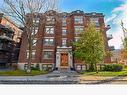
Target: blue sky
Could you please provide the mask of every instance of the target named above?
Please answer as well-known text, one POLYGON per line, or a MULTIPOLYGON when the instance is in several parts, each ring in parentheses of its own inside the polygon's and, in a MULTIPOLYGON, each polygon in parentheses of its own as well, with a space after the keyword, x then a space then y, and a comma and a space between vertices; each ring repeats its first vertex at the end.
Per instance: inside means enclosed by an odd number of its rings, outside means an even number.
MULTIPOLYGON (((109 43, 110 47, 111 45, 115 46, 116 49, 120 49, 122 45, 123 32, 122 31, 120 25, 120 21, 123 20, 125 22, 127 22, 127 10, 126 12, 127 8, 127 0, 59 0, 61 1, 60 4, 60 8, 63 12, 64 11, 70 12, 78 9, 85 11, 83 12, 100 12, 104 14, 105 16, 105 23, 111 25, 111 28, 108 32, 107 30, 107 34, 111 34, 113 35, 113 39, 109 41, 109 43)), ((127 26, 127 23, 125 23, 125 26, 127 26)))
POLYGON ((63 11, 70 11, 80 9, 80 10, 84 10, 86 12, 90 12, 94 11, 98 12, 102 12, 106 14, 109 14, 113 8, 117 7, 122 3, 124 3, 118 0, 61 0, 61 4, 60 4, 63 11))

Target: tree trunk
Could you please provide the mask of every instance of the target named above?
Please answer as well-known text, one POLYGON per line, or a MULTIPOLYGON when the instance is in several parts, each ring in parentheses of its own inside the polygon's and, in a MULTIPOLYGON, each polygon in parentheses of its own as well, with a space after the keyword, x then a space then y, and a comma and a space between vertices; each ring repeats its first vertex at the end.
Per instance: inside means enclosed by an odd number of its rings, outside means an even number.
POLYGON ((92 63, 91 62, 89 70, 92 71, 94 71, 94 64, 92 63))
POLYGON ((31 73, 31 65, 32 53, 32 43, 30 39, 31 39, 31 36, 28 40, 28 48, 29 52, 28 61, 27 73, 31 73))
POLYGON ((95 65, 96 73, 98 73, 98 70, 96 62, 95 65))

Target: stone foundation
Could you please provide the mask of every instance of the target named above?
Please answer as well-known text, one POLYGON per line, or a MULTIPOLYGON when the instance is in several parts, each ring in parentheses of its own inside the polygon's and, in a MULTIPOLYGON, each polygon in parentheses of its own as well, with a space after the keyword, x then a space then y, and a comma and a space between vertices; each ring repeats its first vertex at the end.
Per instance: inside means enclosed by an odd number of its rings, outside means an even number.
MULTIPOLYGON (((53 64, 55 63, 49 63, 51 64, 47 63, 49 64, 45 63, 33 63, 32 62, 31 67, 36 67, 37 64, 39 64, 39 66, 40 70, 44 70, 48 71, 49 69, 49 71, 54 69, 54 65, 53 64)), ((27 67, 27 63, 18 63, 18 69, 23 70, 25 70, 27 67)))

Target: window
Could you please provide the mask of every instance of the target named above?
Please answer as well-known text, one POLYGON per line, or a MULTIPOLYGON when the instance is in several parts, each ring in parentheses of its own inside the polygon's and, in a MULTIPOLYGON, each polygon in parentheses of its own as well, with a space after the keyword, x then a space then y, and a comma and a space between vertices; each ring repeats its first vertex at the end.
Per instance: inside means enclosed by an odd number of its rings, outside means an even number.
POLYGON ((52 38, 45 38, 44 41, 44 45, 49 45, 47 46, 54 45, 54 39, 52 38))
POLYGON ((66 42, 67 40, 68 39, 64 38, 62 40, 62 46, 66 46, 66 42))
POLYGON ((0 42, 0 49, 3 48, 3 43, 0 42))
POLYGON ((52 23, 52 25, 55 21, 54 17, 52 16, 47 16, 46 18, 46 22, 47 24, 52 23))
POLYGON ((81 33, 83 30, 84 32, 84 27, 82 26, 75 26, 75 34, 77 35, 81 33))
POLYGON ((46 34, 54 34, 54 27, 52 26, 46 26, 46 34))
POLYGON ((102 30, 100 28, 96 28, 96 31, 99 32, 102 30))
POLYGON ((46 59, 51 59, 53 54, 53 52, 51 51, 44 51, 43 58, 46 59))
POLYGON ((62 35, 66 35, 67 33, 67 29, 66 28, 62 28, 62 35))
POLYGON ((11 26, 9 22, 7 22, 5 26, 8 28, 11 28, 11 26))
POLYGON ((13 38, 13 33, 8 33, 5 35, 9 37, 9 38, 13 38))
POLYGON ((40 19, 41 18, 34 18, 33 21, 33 23, 39 23, 40 19))
POLYGON ((38 26, 40 18, 33 18, 33 24, 36 28, 38 26))
POLYGON ((90 18, 90 22, 96 24, 94 25, 99 26, 99 18, 90 18))
POLYGON ((83 24, 83 16, 76 16, 74 17, 75 21, 75 24, 83 24))
POLYGON ((80 38, 75 38, 75 42, 77 42, 79 39, 80 38))
POLYGON ((62 18, 62 26, 66 26, 67 22, 66 24, 66 18, 62 18))
MULTIPOLYGON (((32 59, 34 59, 35 58, 36 50, 32 50, 32 59)), ((26 51, 27 55, 27 60, 29 57, 29 50, 26 51)))
POLYGON ((34 39, 32 45, 35 46, 36 46, 37 42, 37 39, 34 39))
POLYGON ((32 35, 36 35, 38 31, 39 28, 37 27, 33 27, 32 31, 32 35))

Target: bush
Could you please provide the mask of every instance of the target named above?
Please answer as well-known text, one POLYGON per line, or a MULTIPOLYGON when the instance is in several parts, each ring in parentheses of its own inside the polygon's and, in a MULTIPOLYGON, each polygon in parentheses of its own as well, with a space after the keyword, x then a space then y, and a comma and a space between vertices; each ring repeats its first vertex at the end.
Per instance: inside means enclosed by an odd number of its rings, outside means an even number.
POLYGON ((12 64, 12 69, 14 70, 18 70, 18 65, 15 63, 12 64))
POLYGON ((34 68, 34 66, 31 67, 32 70, 40 70, 40 68, 39 64, 36 64, 34 68))
POLYGON ((104 66, 103 71, 114 71, 115 72, 122 71, 123 67, 123 65, 119 64, 109 64, 104 66))
POLYGON ((40 65, 38 64, 36 64, 35 68, 38 70, 40 70, 40 65))

